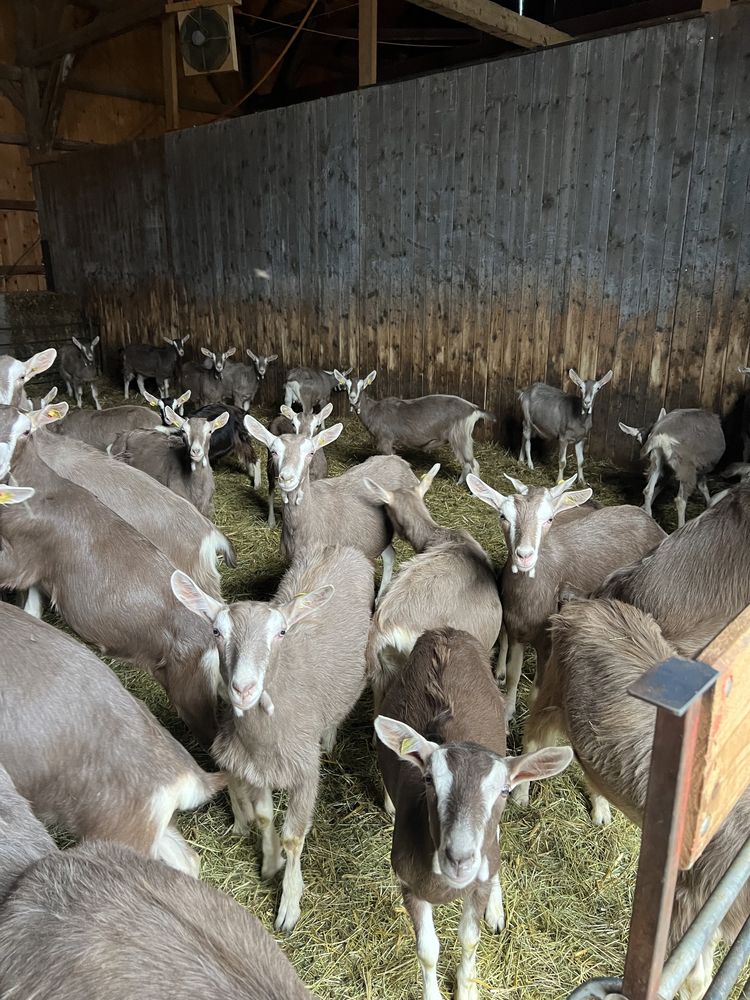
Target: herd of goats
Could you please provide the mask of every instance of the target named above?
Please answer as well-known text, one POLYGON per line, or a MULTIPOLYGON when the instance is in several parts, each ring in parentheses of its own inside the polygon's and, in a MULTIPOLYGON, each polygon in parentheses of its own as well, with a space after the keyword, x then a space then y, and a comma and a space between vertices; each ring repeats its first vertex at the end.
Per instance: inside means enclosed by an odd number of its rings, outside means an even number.
MULTIPOLYGON (((711 497, 705 480, 726 449, 719 417, 701 409, 662 411, 652 428, 620 427, 638 438, 649 467, 644 506, 598 506, 583 478, 583 451, 596 395, 613 377, 583 380, 571 369, 576 395, 539 383, 521 392, 523 458, 532 469, 531 437, 559 441, 558 483, 534 488, 509 475, 505 493, 479 479, 472 428, 491 415, 455 395, 376 399, 368 391, 377 375, 295 368, 287 372, 281 413, 267 427, 247 412, 274 354, 231 363, 232 349, 186 361, 184 336, 162 346, 129 344, 122 353, 125 397, 134 378, 147 404, 99 408, 94 338, 63 345, 58 370, 77 406, 28 396, 25 385, 57 360, 52 348, 25 361, 0 356, 0 589, 0 643, 0 996, 47 1000, 123 1000, 199 996, 209 1000, 311 997, 269 933, 233 899, 198 881, 199 859, 175 826, 175 813, 199 807, 227 787, 238 834, 260 831, 263 879, 284 871, 275 929, 289 933, 301 917, 303 848, 313 821, 322 758, 368 684, 373 692, 378 759, 393 827, 392 864, 415 930, 425 1000, 440 1000, 433 906, 462 898, 456 1000, 477 999, 476 955, 482 917, 493 933, 504 928, 498 826, 508 798, 528 804, 530 782, 555 776, 577 757, 589 790, 594 824, 610 822, 610 802, 639 824, 645 805, 654 711, 625 693, 636 678, 669 656, 695 657, 750 601, 750 465, 733 466, 741 482, 711 497), (217 563, 236 559, 230 540, 213 524, 214 465, 226 456, 236 457, 261 488, 256 441, 268 450, 269 523, 277 485, 282 497, 281 547, 288 566, 273 600, 223 602, 217 563), (497 512, 508 555, 500 574, 471 533, 436 524, 424 501, 439 464, 420 480, 395 450, 428 450, 449 444, 461 467, 460 483, 497 512), (149 671, 221 770, 206 773, 91 649, 149 671), (374 440, 376 455, 329 479, 324 449, 338 438, 343 424, 325 425, 339 388, 374 440), (505 754, 526 645, 536 651, 536 677, 519 757, 505 754), (659 479, 669 469, 676 477, 679 528, 668 536, 650 514, 659 479), (60 825, 82 843, 60 852, 42 823, 60 825), (707 502, 707 511, 685 524, 686 501, 697 485, 707 502), (394 576, 393 536, 408 542, 416 553, 394 576), (86 646, 41 619, 46 600, 86 646), (274 821, 273 791, 288 794, 280 835, 274 821), (564 480, 568 446, 574 446, 578 473, 564 480), (384 573, 375 599, 374 563, 380 556, 384 573), (97 409, 80 408, 87 384, 97 409)), ((676 942, 750 832, 750 795, 745 793, 693 869, 680 874, 670 936, 676 942)), ((703 997, 712 976, 713 941, 682 987, 688 1000, 703 997)), ((721 935, 732 941, 750 913, 750 889, 745 887, 724 918, 721 935)), ((750 460, 750 429, 746 429, 744 464, 750 460)))

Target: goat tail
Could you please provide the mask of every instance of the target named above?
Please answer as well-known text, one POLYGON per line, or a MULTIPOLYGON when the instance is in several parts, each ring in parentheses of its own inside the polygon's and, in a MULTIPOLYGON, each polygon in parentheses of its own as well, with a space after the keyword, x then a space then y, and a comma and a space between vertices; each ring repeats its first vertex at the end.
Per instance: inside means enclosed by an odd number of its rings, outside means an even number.
POLYGON ((216 529, 210 537, 215 555, 221 555, 226 565, 231 568, 235 568, 237 564, 236 553, 234 547, 231 542, 223 533, 216 529))
POLYGON ((211 772, 213 773, 204 772, 203 777, 203 783, 206 790, 212 798, 227 787, 229 779, 228 773, 224 771, 211 772))
POLYGON ((480 410, 478 419, 482 419, 491 422, 497 422, 497 416, 489 411, 480 410))

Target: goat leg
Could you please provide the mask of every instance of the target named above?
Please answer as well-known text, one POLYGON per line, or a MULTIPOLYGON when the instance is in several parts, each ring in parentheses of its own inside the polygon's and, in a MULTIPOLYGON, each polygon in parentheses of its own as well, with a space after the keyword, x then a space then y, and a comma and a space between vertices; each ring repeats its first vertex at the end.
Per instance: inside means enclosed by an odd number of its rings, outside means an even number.
POLYGON ((458 936, 461 947, 461 960, 457 971, 456 1000, 478 1000, 478 989, 476 979, 476 954, 481 934, 480 917, 486 907, 490 894, 490 883, 478 883, 464 898, 462 915, 458 929, 458 936))
POLYGON ((485 922, 492 933, 498 933, 504 929, 505 925, 505 919, 502 888, 501 885, 499 871, 492 877, 489 896, 484 912, 485 922))
POLYGON ((575 451, 577 466, 577 477, 580 484, 585 487, 586 483, 583 472, 584 445, 584 441, 582 440, 575 443, 575 451))
POLYGON ((426 901, 418 899, 404 886, 403 891, 404 904, 414 926, 417 953, 423 977, 423 1000, 442 1000, 437 978, 437 963, 439 958, 440 944, 434 926, 432 905, 426 901))
POLYGON ((301 866, 301 856, 307 834, 311 828, 319 782, 319 756, 315 756, 314 767, 309 770, 298 785, 289 790, 288 807, 282 834, 282 846, 286 859, 281 899, 275 923, 276 930, 290 934, 298 920, 301 912, 300 904, 304 888, 301 866))

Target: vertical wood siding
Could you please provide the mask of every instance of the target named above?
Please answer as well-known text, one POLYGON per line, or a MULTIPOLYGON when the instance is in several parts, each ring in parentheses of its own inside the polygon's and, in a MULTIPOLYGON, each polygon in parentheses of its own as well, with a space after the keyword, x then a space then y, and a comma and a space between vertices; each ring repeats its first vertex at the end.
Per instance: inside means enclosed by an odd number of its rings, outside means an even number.
MULTIPOLYGON (((62 289, 81 294, 112 352, 125 341, 191 331, 196 342, 278 351, 286 364, 353 365, 363 373, 377 367, 379 393, 411 396, 433 391, 458 392, 497 413, 502 437, 518 418, 516 390, 538 379, 565 386, 571 365, 587 376, 614 368, 614 381, 597 399, 592 452, 628 458, 633 444, 618 431, 617 420, 640 426, 666 407, 701 405, 727 413, 744 388, 736 366, 749 363, 750 279, 750 8, 738 4, 727 11, 466 68, 217 124, 44 165, 41 177, 55 271, 62 289)), ((279 390, 283 368, 272 375, 279 390)))

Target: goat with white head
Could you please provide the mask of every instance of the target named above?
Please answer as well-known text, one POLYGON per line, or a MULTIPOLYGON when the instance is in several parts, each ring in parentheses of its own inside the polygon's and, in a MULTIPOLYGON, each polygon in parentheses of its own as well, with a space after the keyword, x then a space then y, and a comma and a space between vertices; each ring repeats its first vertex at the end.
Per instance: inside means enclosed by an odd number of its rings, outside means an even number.
MULTIPOLYGON (((265 445, 277 469, 277 481, 282 493, 282 500, 285 505, 291 503, 297 506, 301 505, 305 495, 305 482, 309 476, 309 468, 314 455, 320 449, 334 442, 343 431, 343 424, 338 423, 310 437, 304 436, 297 431, 293 434, 275 435, 249 414, 244 420, 245 427, 249 434, 265 445)), ((290 411, 284 415, 294 423, 293 417, 303 417, 290 411)), ((298 418, 298 426, 302 425, 298 418)))
POLYGON ((503 495, 472 474, 467 479, 467 484, 471 492, 480 500, 497 510, 502 530, 505 537, 512 572, 527 574, 534 579, 541 544, 557 514, 564 510, 586 503, 594 495, 591 488, 569 492, 576 480, 575 475, 551 488, 530 488, 518 480, 505 474, 517 493, 509 495, 503 495))
POLYGON ((20 410, 25 411, 32 409, 32 405, 25 392, 24 387, 30 379, 50 368, 57 358, 57 351, 52 348, 36 354, 26 361, 20 361, 8 355, 0 356, 0 404, 17 406, 20 410))
POLYGON ((177 414, 170 406, 166 406, 164 413, 165 419, 173 426, 179 430, 191 463, 191 470, 195 471, 198 467, 209 468, 209 457, 210 439, 213 432, 226 424, 229 418, 229 413, 225 411, 212 420, 193 417, 185 419, 177 414))

